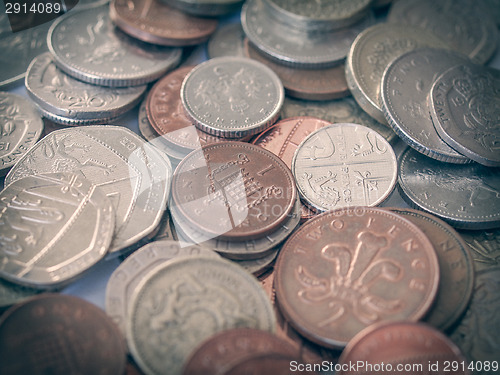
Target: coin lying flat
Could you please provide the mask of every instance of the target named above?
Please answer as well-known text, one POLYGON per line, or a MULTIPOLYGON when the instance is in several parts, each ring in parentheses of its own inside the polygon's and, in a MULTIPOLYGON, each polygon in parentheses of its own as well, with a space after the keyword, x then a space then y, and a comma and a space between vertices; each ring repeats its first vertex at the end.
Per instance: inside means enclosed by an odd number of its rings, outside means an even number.
POLYGON ((310 134, 300 143, 293 157, 291 169, 296 181, 301 198, 307 205, 318 211, 326 211, 342 207, 357 206, 376 206, 385 200, 394 189, 397 177, 397 162, 393 149, 385 139, 377 133, 369 128, 358 124, 340 123, 327 126, 319 129, 310 134))
POLYGON ((444 141, 460 153, 481 164, 492 167, 500 167, 500 76, 496 70, 469 63, 463 63, 448 70, 439 77, 434 84, 428 98, 435 130, 444 141))
POLYGON ((26 89, 33 101, 46 111, 52 114, 74 120, 94 120, 98 121, 117 117, 135 106, 140 100, 146 89, 145 85, 136 87, 118 88, 102 87, 79 81, 66 74, 57 68, 51 54, 47 52, 34 58, 28 69, 25 82, 26 89))
POLYGON ((244 32, 240 23, 232 23, 218 28, 208 41, 207 52, 209 58, 228 56, 235 56, 244 57, 244 53, 243 42, 245 38, 244 32))
POLYGON ((2 223, 0 227, 0 275, 13 282, 36 288, 55 288, 75 279, 105 256, 109 248, 114 230, 114 214, 111 202, 102 190, 96 187, 88 180, 74 173, 53 173, 35 176, 30 176, 17 180, 5 188, 0 194, 0 208, 2 223))
POLYGON ((36 143, 41 136, 44 128, 43 122, 38 112, 31 102, 23 97, 17 95, 4 92, 0 92, 0 176, 5 175, 8 171, 27 150, 36 143))
POLYGON ((467 244, 468 244, 474 260, 474 266, 476 271, 480 271, 491 267, 500 266, 500 229, 492 229, 494 230, 478 231, 460 231, 460 234, 467 244))
POLYGON ((270 69, 261 63, 246 58, 234 57, 221 57, 206 61, 193 69, 184 79, 181 89, 181 100, 188 116, 198 128, 207 133, 217 136, 228 138, 240 138, 260 132, 274 123, 279 115, 284 99, 284 88, 278 76, 270 69))
POLYGON ((107 125, 105 126, 92 126, 62 129, 51 133, 40 141, 16 164, 16 168, 11 170, 6 179, 7 185, 25 176, 36 175, 41 173, 66 171, 82 175, 101 188, 110 199, 115 209, 116 225, 114 236, 110 251, 114 255, 151 233, 158 224, 166 207, 166 203, 169 195, 169 184, 172 173, 170 164, 157 150, 127 128, 107 125))
POLYGON ((327 212, 312 218, 290 237, 284 245, 276 262, 274 283, 280 308, 284 315, 297 330, 310 340, 330 348, 341 348, 364 328, 376 322, 402 320, 416 321, 423 317, 433 303, 438 288, 439 274, 438 260, 432 244, 419 228, 399 215, 377 208, 358 207, 327 212))
POLYGON ((205 340, 215 333, 232 328, 253 328, 273 332, 275 328, 275 318, 268 298, 255 278, 231 262, 220 258, 211 258, 198 256, 177 259, 153 269, 139 284, 130 305, 130 317, 127 323, 127 339, 134 359, 146 374, 164 374, 166 369, 173 375, 181 374, 183 365, 192 351, 205 340))
POLYGON ((398 184, 402 197, 410 204, 437 216, 446 221, 456 228, 469 229, 487 229, 500 227, 500 170, 496 168, 488 168, 475 163, 464 165, 445 163, 431 159, 409 148, 403 154, 400 159, 398 169, 398 184))
POLYGON ((70 13, 54 22, 49 31, 48 38, 48 46, 58 67, 66 73, 80 80, 97 85, 119 87, 141 85, 157 79, 179 62, 183 51, 178 48, 156 46, 138 41, 115 29, 109 17, 109 7, 94 7, 70 13))

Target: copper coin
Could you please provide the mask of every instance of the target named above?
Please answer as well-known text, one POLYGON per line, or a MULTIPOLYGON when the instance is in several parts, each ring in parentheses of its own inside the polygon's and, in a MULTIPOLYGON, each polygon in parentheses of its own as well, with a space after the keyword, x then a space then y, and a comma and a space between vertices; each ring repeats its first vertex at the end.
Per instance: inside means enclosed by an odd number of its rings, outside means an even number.
POLYGON ((135 38, 149 43, 167 46, 186 46, 199 44, 207 40, 212 33, 216 30, 218 23, 217 19, 213 18, 204 18, 191 16, 167 5, 161 1, 157 0, 113 0, 110 5, 110 17, 115 24, 124 32, 135 38))
POLYGON ((275 353, 261 353, 261 354, 249 357, 236 364, 231 368, 223 373, 225 375, 279 375, 302 374, 314 375, 318 373, 310 370, 303 364, 297 361, 295 357, 288 356, 275 353))
POLYGON ((419 228, 399 215, 379 208, 355 207, 326 212, 310 220, 291 236, 284 245, 278 257, 275 267, 275 285, 277 299, 284 315, 297 330, 307 338, 319 344, 334 348, 342 348, 356 334, 367 326, 380 321, 401 320, 417 320, 423 317, 433 302, 438 288, 439 270, 438 260, 431 242, 419 228))
MULTIPOLYGON (((290 169, 294 153, 298 146, 309 134, 318 129, 331 124, 330 122, 313 117, 303 116, 298 117, 286 118, 277 123, 267 130, 257 136, 257 137, 251 142, 272 152, 285 162, 290 169)), ((318 214, 306 206, 302 204, 301 220, 304 221, 309 219, 318 214)))
POLYGON ((430 326, 421 323, 407 322, 390 322, 370 327, 361 332, 347 345, 340 358, 336 374, 340 375, 355 374, 368 374, 385 373, 406 375, 429 374, 447 374, 454 375, 471 373, 467 370, 467 362, 458 348, 443 334, 430 326), (453 366, 458 365, 458 370, 453 366))
POLYGON ((123 374, 125 369, 126 355, 124 341, 116 325, 102 310, 90 303, 76 297, 59 294, 44 294, 13 307, 4 314, 0 323, 0 371, 3 375, 14 374, 123 374))
POLYGON ((263 237, 277 229, 288 216, 295 204, 297 193, 293 177, 288 167, 274 154, 257 146, 241 142, 223 142, 208 145, 194 151, 182 160, 175 171, 172 181, 172 203, 176 213, 202 232, 207 233, 207 239, 217 237, 224 239, 244 240, 263 237))
POLYGON ((441 330, 446 330, 462 315, 470 300, 474 284, 474 266, 472 257, 467 244, 453 228, 433 215, 417 210, 402 208, 390 208, 390 210, 403 216, 416 225, 425 233, 433 245, 439 261, 440 277, 440 282, 435 302, 426 316, 423 320, 441 330))
POLYGON ((224 374, 226 370, 250 356, 272 352, 294 357, 298 354, 295 348, 286 342, 274 335, 265 331, 248 328, 237 328, 235 329, 226 330, 214 335, 210 338, 202 343, 191 355, 187 361, 183 370, 183 375, 219 375, 224 374))
POLYGON ((270 68, 278 75, 282 82, 287 94, 292 97, 309 100, 328 100, 342 98, 350 94, 345 75, 345 69, 343 64, 331 68, 311 69, 304 69, 282 65, 268 58, 261 53, 245 38, 244 45, 244 51, 246 56, 251 58, 264 64, 270 68))

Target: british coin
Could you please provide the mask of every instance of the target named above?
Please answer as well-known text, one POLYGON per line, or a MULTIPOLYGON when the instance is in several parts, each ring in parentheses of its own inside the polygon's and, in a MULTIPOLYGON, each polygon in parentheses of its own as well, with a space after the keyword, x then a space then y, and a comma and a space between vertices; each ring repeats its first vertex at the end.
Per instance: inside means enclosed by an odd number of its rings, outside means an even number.
POLYGON ((298 354, 297 350, 287 342, 266 331, 247 328, 234 328, 236 329, 227 330, 214 335, 199 345, 190 355, 183 370, 183 375, 222 375, 235 364, 240 362, 247 357, 265 353, 274 352, 294 357, 298 354))
POLYGON ((386 69, 382 77, 380 98, 382 110, 389 125, 408 145, 427 156, 441 161, 461 164, 471 162, 469 158, 456 151, 441 139, 435 129, 429 114, 429 108, 427 104, 427 98, 434 82, 440 74, 453 66, 467 61, 466 57, 449 50, 425 48, 411 51, 406 53, 392 61, 386 69))
POLYGON ((436 217, 422 211, 402 208, 390 208, 391 211, 403 216, 420 228, 429 239, 433 245, 439 260, 440 280, 435 302, 423 320, 440 330, 444 331, 451 327, 462 315, 468 305, 474 285, 474 263, 468 245, 454 229, 436 217))
POLYGON ((500 75, 489 71, 484 67, 470 63, 462 63, 446 71, 436 80, 429 95, 428 100, 435 129, 441 138, 454 149, 473 160, 481 164, 492 167, 500 167, 500 128, 499 124, 500 116, 500 75))
POLYGON ((113 272, 110 277, 106 286, 105 305, 105 311, 113 320, 125 336, 126 321, 129 315, 130 301, 133 293, 140 281, 153 269, 159 265, 178 257, 195 255, 214 256, 218 256, 217 253, 211 251, 195 245, 185 247, 181 247, 177 241, 155 241, 147 244, 134 252, 121 263, 113 272))
POLYGON ((250 356, 235 364, 222 374, 227 375, 238 375, 242 374, 249 375, 288 375, 292 370, 294 374, 311 375, 317 375, 318 373, 305 367, 299 366, 296 356, 284 355, 280 353, 270 352, 265 353, 261 353, 250 356))
POLYGON ((0 275, 6 279, 19 284, 35 288, 55 288, 74 280, 104 257, 109 249, 114 230, 114 211, 110 200, 101 189, 97 188, 88 180, 74 173, 54 173, 35 176, 29 176, 15 181, 0 193, 0 208, 3 224, 0 228, 0 275))
POLYGON ((123 31, 129 35, 145 42, 150 43, 167 46, 187 46, 199 44, 207 40, 212 33, 216 30, 218 23, 217 19, 209 18, 194 17, 169 6, 159 0, 142 1, 138 0, 112 0, 110 4, 110 16, 113 22, 123 31))
POLYGON ((250 0, 244 4, 241 15, 241 23, 247 37, 254 46, 279 63, 305 68, 323 68, 338 65, 343 62, 347 55, 351 44, 359 33, 374 23, 372 13, 355 24, 343 29, 317 33, 308 33, 302 30, 279 23, 269 14, 262 0, 250 0))
POLYGON ((362 125, 346 123, 328 125, 319 129, 308 135, 300 144, 295 152, 292 162, 291 167, 302 200, 316 211, 326 211, 342 207, 357 206, 375 206, 383 202, 392 192, 395 186, 397 177, 397 162, 395 154, 391 146, 384 138, 374 131, 362 125))
POLYGON ((123 374, 125 370, 126 356, 123 340, 117 328, 111 320, 100 308, 80 298, 59 294, 44 294, 14 307, 3 316, 0 322, 0 370, 3 375, 44 373, 63 374, 95 374, 99 373, 116 374, 123 374))
POLYGON ((437 216, 446 221, 456 228, 467 229, 488 229, 500 227, 500 169, 488 168, 475 163, 463 165, 444 163, 429 158, 409 148, 401 156, 398 168, 398 185, 402 198, 409 204, 437 216))
POLYGON ((98 120, 115 118, 134 107, 140 100, 146 89, 146 85, 134 87, 120 88, 102 87, 79 81, 64 73, 56 67, 51 54, 47 52, 33 59, 26 73, 25 85, 28 93, 32 100, 47 112, 59 116, 77 120, 98 120))
POLYGON ((110 20, 108 7, 93 7, 87 9, 70 13, 54 22, 49 31, 47 38, 49 49, 58 67, 66 73, 75 78, 95 85, 119 87, 140 85, 156 80, 179 63, 182 53, 181 48, 155 46, 133 39, 114 27, 110 20))
POLYGON ((444 40, 449 46, 482 64, 488 61, 494 53, 497 47, 498 33, 495 23, 488 11, 484 11, 478 2, 469 0, 457 0, 453 1, 445 0, 403 0, 392 6, 388 15, 388 21, 401 24, 418 26, 427 29, 444 40))
POLYGON ((66 127, 72 127, 76 126, 89 125, 104 124, 112 121, 117 119, 117 117, 108 118, 92 119, 76 119, 57 115, 50 112, 44 109, 37 104, 35 104, 39 112, 44 119, 56 123, 60 125, 64 125, 66 127))
POLYGON ((295 100, 286 97, 284 103, 281 113, 282 118, 301 116, 313 116, 327 121, 331 123, 353 123, 367 126, 381 135, 390 143, 394 143, 399 139, 391 128, 376 121, 364 111, 360 107, 352 97, 347 97, 342 99, 322 102, 314 101, 295 100))
POLYGON ((38 141, 42 134, 44 127, 43 122, 37 110, 29 100, 17 95, 5 92, 0 92, 0 176, 6 175, 9 170, 28 150, 32 146, 38 141))
POLYGON ((56 123, 46 118, 43 118, 44 129, 43 130, 42 136, 44 137, 54 131, 63 129, 68 127, 68 126, 56 123))
POLYGON ((306 2, 299 0, 264 0, 264 3, 275 18, 280 22, 287 24, 292 27, 296 27, 309 31, 328 31, 347 27, 363 18, 369 11, 371 0, 347 0, 325 1, 306 2))
POLYGON ((177 236, 175 232, 172 228, 170 212, 166 210, 163 215, 159 225, 158 225, 157 229, 151 239, 151 241, 155 241, 172 240, 176 241, 178 240, 177 236))
POLYGON ((213 58, 227 56, 236 56, 241 57, 245 56, 243 43, 245 38, 244 32, 240 23, 231 23, 217 29, 214 34, 210 38, 207 47, 207 53, 209 58, 213 58))
POLYGON ((445 43, 429 31, 414 26, 384 23, 373 26, 362 32, 352 44, 346 62, 346 75, 348 86, 353 96, 361 108, 380 123, 387 124, 380 105, 380 89, 383 72, 392 60, 406 52, 423 47, 447 48, 445 43))
POLYGON ((271 268, 280 250, 280 246, 274 248, 272 252, 265 256, 261 258, 256 259, 240 260, 231 260, 244 269, 248 272, 252 274, 256 277, 259 277, 271 268))
POLYGON ((279 115, 284 99, 284 88, 279 78, 271 69, 260 63, 247 58, 233 57, 221 57, 206 61, 193 69, 184 79, 180 92, 181 100, 187 115, 199 129, 213 135, 228 138, 241 138, 248 135, 252 135, 265 129, 274 123, 279 115))
POLYGON ((286 220, 273 232, 261 238, 254 239, 243 241, 231 241, 218 238, 210 239, 206 239, 206 234, 191 226, 181 217, 176 217, 173 210, 172 215, 173 223, 177 234, 184 242, 198 244, 211 250, 215 251, 226 258, 234 260, 247 260, 258 259, 263 257, 267 257, 275 252, 274 248, 280 245, 294 230, 298 226, 300 219, 300 205, 298 199, 293 210, 288 216, 286 220))
POLYGON ((181 10, 186 13, 203 17, 211 17, 225 15, 237 11, 245 0, 160 0, 166 3, 181 10))
POLYGON ((329 68, 317 69, 302 69, 279 64, 265 56, 250 44, 247 38, 244 43, 244 47, 245 55, 264 64, 273 70, 281 80, 288 96, 309 100, 326 100, 337 99, 349 95, 349 91, 345 77, 345 67, 341 65, 329 68))
POLYGON ((100 187, 110 199, 115 209, 116 225, 114 236, 109 255, 119 255, 120 251, 124 250, 149 234, 156 228, 164 212, 169 194, 169 184, 172 172, 167 160, 159 154, 157 150, 127 128, 107 125, 105 126, 92 126, 64 129, 53 132, 37 143, 16 165, 8 174, 6 180, 7 185, 25 176, 36 175, 41 173, 66 171, 84 175, 95 185, 100 187))
POLYGON ((297 195, 294 181, 290 171, 283 161, 270 152, 257 146, 241 142, 222 142, 224 143, 211 144, 194 151, 181 161, 175 171, 172 181, 172 208, 178 216, 186 219, 191 225, 207 235, 207 239, 216 237, 223 239, 240 241, 250 239, 262 238, 276 230, 284 222, 295 205, 297 195))
POLYGON ((438 288, 439 276, 438 260, 432 244, 419 228, 401 216, 383 209, 362 207, 356 207, 324 213, 310 220, 291 236, 284 245, 275 264, 275 289, 280 308, 287 320, 303 335, 310 340, 328 347, 341 349, 359 332, 369 325, 383 321, 407 320, 416 321, 423 317, 432 305, 438 288))
POLYGON ((343 352, 339 361, 339 366, 342 370, 338 372, 339 375, 356 374, 369 374, 375 372, 374 368, 389 368, 392 374, 401 375, 423 373, 442 373, 447 363, 456 363, 461 365, 451 367, 445 372, 454 375, 471 375, 467 368, 465 357, 453 342, 439 331, 425 324, 410 322, 393 322, 369 327, 360 333, 351 341, 343 352), (359 365, 353 368, 348 365, 355 362, 359 365))
POLYGON ((474 290, 471 302, 465 315, 459 324, 450 335, 451 340, 457 344, 467 357, 469 363, 475 364, 474 369, 475 374, 484 375, 498 372, 498 354, 500 351, 500 337, 497 332, 500 332, 500 320, 497 312, 500 287, 500 268, 496 267, 491 267, 477 272, 476 277, 474 290))
POLYGON ((479 231, 460 231, 460 234, 465 241, 469 246, 474 262, 475 271, 480 271, 489 268, 500 266, 500 229, 493 229, 495 230, 479 231))
POLYGON ((12 283, 0 277, 0 317, 4 310, 13 305, 17 304, 42 292, 40 289, 31 288, 16 284, 17 283, 12 283))
POLYGON ((180 374, 189 354, 201 343, 215 333, 232 328, 252 328, 275 332, 275 318, 268 298, 254 277, 231 262, 223 259, 198 256, 173 260, 152 270, 139 284, 130 305, 130 317, 127 322, 127 338, 132 355, 142 370, 147 374, 164 374, 166 369, 173 375, 180 374))

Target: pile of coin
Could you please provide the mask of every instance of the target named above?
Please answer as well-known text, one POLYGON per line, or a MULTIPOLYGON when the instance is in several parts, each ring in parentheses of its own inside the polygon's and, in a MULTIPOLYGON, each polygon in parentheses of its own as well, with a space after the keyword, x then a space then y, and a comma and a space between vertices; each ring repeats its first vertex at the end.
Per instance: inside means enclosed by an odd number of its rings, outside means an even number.
POLYGON ((408 373, 443 372, 447 362, 461 364, 449 367, 449 374, 491 373, 498 371, 499 327, 498 315, 500 194, 498 109, 500 76, 497 69, 479 65, 493 56, 498 31, 481 7, 466 1, 398 1, 388 10, 387 22, 377 23, 372 9, 388 2, 355 1, 211 0, 113 1, 109 4, 72 11, 52 24, 47 38, 49 51, 32 57, 26 73, 24 98, 6 92, 0 95, 0 154, 6 187, 0 192, 0 309, 15 305, 0 317, 0 373, 124 373, 126 357, 136 373, 171 374, 408 373), (99 266, 114 264, 101 288, 105 315, 83 300, 45 292, 71 293, 65 286, 86 283, 99 266), (196 52, 206 53, 202 44, 188 57, 189 48, 206 42, 210 59, 195 66, 196 52), (48 125, 43 139, 40 112, 48 125))

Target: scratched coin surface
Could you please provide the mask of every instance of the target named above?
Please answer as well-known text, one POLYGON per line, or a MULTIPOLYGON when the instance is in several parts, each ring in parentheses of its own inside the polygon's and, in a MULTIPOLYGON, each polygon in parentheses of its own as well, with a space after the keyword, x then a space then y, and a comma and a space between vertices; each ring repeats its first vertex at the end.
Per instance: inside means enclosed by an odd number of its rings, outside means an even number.
POLYGON ((155 80, 163 75, 170 69, 177 65, 181 58, 182 52, 180 48, 157 46, 139 41, 130 37, 114 27, 109 17, 109 6, 103 6, 72 12, 58 19, 52 24, 47 37, 49 49, 58 67, 66 73, 80 80, 97 85, 119 87, 141 85, 155 80))
POLYGON ((392 322, 367 328, 353 339, 342 353, 339 363, 344 369, 338 372, 339 375, 362 374, 374 373, 372 369, 385 364, 384 368, 392 367, 389 373, 399 375, 433 373, 445 373, 453 375, 468 375, 472 374, 467 369, 465 358, 458 347, 443 334, 436 329, 422 323, 406 322, 392 322), (365 366, 352 369, 348 364, 357 362, 365 366), (456 367, 448 366, 448 370, 444 371, 446 364, 456 363, 460 365, 456 367), (464 370, 461 365, 465 364, 464 370), (429 368, 432 363, 433 367, 429 368), (368 365, 372 365, 371 369, 368 365))
POLYGON ((500 167, 500 77, 498 70, 485 68, 479 65, 465 62, 449 69, 438 78, 434 84, 428 98, 430 103, 431 113, 435 129, 441 138, 454 149, 480 164, 492 167, 500 167))
POLYGON ((105 256, 109 248, 114 231, 114 214, 111 202, 102 190, 77 173, 49 173, 44 175, 30 176, 17 180, 5 188, 0 194, 0 209, 3 224, 0 228, 0 276, 22 285, 38 288, 55 288, 75 279, 105 256))
POLYGON ((395 154, 389 143, 378 133, 362 125, 346 123, 328 125, 319 129, 310 134, 300 143, 293 157, 291 169, 296 181, 297 187, 301 197, 306 204, 318 211, 326 211, 349 206, 376 206, 385 200, 393 190, 397 180, 397 163, 395 154))
POLYGON ((380 98, 383 112, 388 123, 391 127, 408 145, 427 156, 444 162, 465 163, 470 162, 469 158, 456 151, 439 137, 429 113, 427 98, 434 82, 441 74, 451 67, 467 61, 466 57, 453 51, 442 49, 435 49, 425 48, 411 51, 392 61, 383 74, 380 98))
POLYGON ((31 146, 35 144, 41 136, 44 129, 44 125, 40 115, 32 102, 21 96, 5 92, 0 92, 0 176, 5 175, 21 156, 25 154, 31 146))
POLYGON ((442 331, 448 330, 462 315, 470 300, 474 284, 474 262, 467 244, 453 228, 433 215, 417 210, 402 208, 390 208, 391 211, 403 216, 420 228, 433 244, 439 262, 440 276, 439 286, 435 302, 422 321, 432 325, 442 331))
POLYGON ((101 188, 110 199, 115 209, 116 221, 115 231, 110 251, 114 255, 119 255, 119 251, 132 245, 152 232, 161 220, 169 194, 169 184, 172 173, 170 164, 156 149, 127 128, 109 125, 69 128, 52 132, 40 141, 16 164, 16 168, 11 170, 6 178, 6 186, 22 177, 51 172, 72 172, 84 176, 97 186, 101 188))
POLYGON ((409 148, 401 156, 398 168, 398 186, 402 197, 411 205, 435 215, 446 221, 456 228, 467 229, 488 229, 500 227, 500 170, 496 168, 489 168, 476 163, 464 165, 445 163, 429 158, 409 148))
POLYGON ((191 225, 207 235, 206 239, 217 237, 224 239, 243 240, 261 238, 273 232, 285 221, 295 204, 297 195, 293 177, 288 167, 272 153, 257 146, 241 142, 222 142, 224 143, 211 144, 194 151, 182 160, 176 169, 172 181, 172 196, 171 203, 173 208, 179 216, 187 220, 191 225))
POLYGON ((199 44, 207 40, 212 33, 216 30, 218 22, 216 18, 206 18, 194 17, 179 11, 167 5, 163 1, 157 0, 144 1, 138 0, 113 0, 110 4, 110 16, 113 22, 123 31, 133 37, 145 42, 167 46, 186 46, 199 44))
POLYGON ((199 129, 213 135, 229 138, 239 138, 262 131, 274 123, 279 115, 284 99, 284 88, 278 76, 272 70, 261 63, 247 58, 229 56, 211 59, 196 66, 184 79, 181 89, 181 100, 187 115, 199 129))
POLYGON ((214 334, 232 328, 251 328, 274 332, 275 328, 275 319, 269 299, 255 278, 231 262, 220 258, 193 256, 181 259, 177 259, 153 269, 141 282, 134 293, 130 307, 130 317, 127 323, 127 338, 131 352, 139 366, 147 374, 164 374, 166 368, 171 375, 182 374, 182 369, 191 352, 200 344, 214 334))
POLYGON ((47 52, 34 58, 26 73, 25 85, 28 93, 32 100, 45 110, 55 115, 77 120, 97 120, 117 117, 134 107, 140 100, 146 89, 146 85, 134 87, 120 88, 102 87, 86 83, 75 79, 58 69, 54 62, 51 54, 47 52))
POLYGON ((203 254, 205 256, 219 256, 215 252, 193 245, 181 247, 178 241, 169 241, 157 241, 149 243, 134 252, 129 256, 114 270, 109 279, 106 286, 105 307, 105 311, 114 321, 125 336, 126 321, 129 313, 129 306, 132 295, 135 289, 142 279, 145 276, 155 267, 177 257, 203 254))
POLYGON ((437 291, 439 279, 439 265, 433 246, 426 236, 418 227, 397 214, 378 208, 357 207, 342 209, 324 213, 308 221, 286 241, 278 257, 275 267, 275 289, 280 308, 286 318, 299 332, 312 341, 328 347, 341 349, 362 329, 374 323, 384 321, 408 320, 415 321, 423 317, 432 305, 437 291))
POLYGON ((4 375, 49 373, 54 374, 123 374, 125 370, 126 354, 123 340, 119 331, 110 318, 98 307, 80 298, 59 294, 44 294, 11 308, 0 320, 0 372, 4 375))

